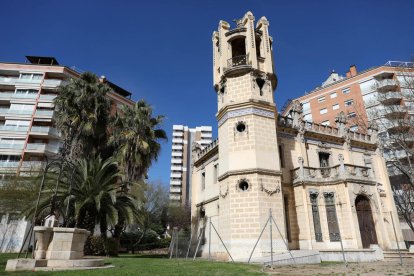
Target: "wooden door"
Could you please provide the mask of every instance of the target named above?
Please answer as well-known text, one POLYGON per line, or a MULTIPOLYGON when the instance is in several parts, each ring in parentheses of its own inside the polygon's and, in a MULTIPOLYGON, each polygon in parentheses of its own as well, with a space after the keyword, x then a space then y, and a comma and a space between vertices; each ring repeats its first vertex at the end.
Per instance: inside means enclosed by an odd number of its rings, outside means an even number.
POLYGON ((361 237, 363 248, 368 248, 372 244, 377 244, 377 238, 373 219, 372 212, 369 199, 366 196, 358 195, 355 201, 355 205, 357 213, 358 220, 361 237))

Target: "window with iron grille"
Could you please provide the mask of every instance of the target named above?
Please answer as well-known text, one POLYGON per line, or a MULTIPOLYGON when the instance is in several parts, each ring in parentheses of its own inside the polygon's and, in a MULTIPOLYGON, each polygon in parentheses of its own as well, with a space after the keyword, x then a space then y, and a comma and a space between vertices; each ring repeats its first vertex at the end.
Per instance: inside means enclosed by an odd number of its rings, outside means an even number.
POLYGON ((310 197, 312 208, 312 212, 314 227, 315 235, 315 239, 317 242, 321 242, 323 241, 322 237, 322 233, 321 228, 319 211, 318 206, 318 192, 310 192, 310 197))
POLYGON ((334 193, 332 192, 326 192, 324 193, 326 212, 327 220, 328 224, 329 236, 331 242, 334 241, 340 241, 340 236, 338 223, 335 204, 334 193))

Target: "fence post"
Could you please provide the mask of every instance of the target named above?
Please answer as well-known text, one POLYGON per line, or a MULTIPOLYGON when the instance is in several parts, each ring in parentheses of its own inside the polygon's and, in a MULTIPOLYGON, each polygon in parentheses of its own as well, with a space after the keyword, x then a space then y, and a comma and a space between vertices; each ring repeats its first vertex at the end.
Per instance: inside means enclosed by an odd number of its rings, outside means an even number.
POLYGON ((250 263, 251 258, 258 243, 261 238, 262 235, 267 226, 268 222, 269 224, 269 219, 268 219, 265 224, 260 234, 258 239, 255 244, 251 253, 249 257, 248 263, 250 263))
POLYGON ((196 254, 197 256, 198 251, 201 241, 202 234, 203 234, 205 230, 205 226, 200 232, 200 234, 198 240, 197 246, 194 254, 193 261, 196 259, 196 254))
POLYGON ((296 265, 296 263, 295 259, 292 254, 289 248, 288 243, 283 237, 283 236, 276 222, 272 216, 271 218, 277 229, 279 234, 281 237, 286 247, 286 248, 288 251, 295 265, 296 265))
POLYGON ((209 219, 209 258, 211 261, 211 222, 212 224, 211 220, 211 216, 209 219))
POLYGON ((190 233, 190 239, 186 255, 186 259, 188 259, 188 256, 190 251, 192 240, 192 230, 190 233))
MULTIPOLYGON (((270 240, 271 256, 271 265, 273 265, 273 247, 272 232, 272 223, 270 223, 270 228, 269 226, 270 232, 270 240)), ((269 220, 272 219, 272 212, 270 208, 269 211, 269 220)))
POLYGON ((394 223, 392 213, 392 211, 390 211, 390 214, 393 228, 396 241, 399 255, 400 259, 400 266, 404 265, 403 264, 402 257, 399 244, 396 232, 394 223))

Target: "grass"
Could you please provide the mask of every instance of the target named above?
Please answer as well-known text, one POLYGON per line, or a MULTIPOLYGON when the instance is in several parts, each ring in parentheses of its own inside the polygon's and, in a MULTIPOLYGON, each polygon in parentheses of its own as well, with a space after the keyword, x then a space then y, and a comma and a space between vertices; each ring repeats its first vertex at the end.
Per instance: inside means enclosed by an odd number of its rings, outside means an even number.
MULTIPOLYGON (((109 258, 105 259, 105 264, 110 264, 115 266, 114 268, 91 270, 65 271, 53 272, 37 272, 35 276, 42 275, 97 275, 101 276, 110 275, 185 275, 262 275, 261 269, 261 265, 252 265, 236 263, 217 262, 202 260, 198 260, 194 262, 191 260, 173 259, 171 260, 163 256, 155 255, 138 255, 126 254, 116 258, 109 258)), ((17 257, 17 254, 0 254, 0 275, 33 275, 33 272, 28 272, 8 273, 4 272, 5 266, 8 259, 17 257)))

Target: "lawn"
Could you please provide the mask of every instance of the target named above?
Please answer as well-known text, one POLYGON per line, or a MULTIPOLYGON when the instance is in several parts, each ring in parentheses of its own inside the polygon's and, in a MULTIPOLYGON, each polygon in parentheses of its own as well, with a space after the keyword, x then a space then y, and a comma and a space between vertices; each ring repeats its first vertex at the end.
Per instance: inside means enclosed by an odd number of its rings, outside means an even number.
MULTIPOLYGON (((233 263, 218 262, 203 260, 197 260, 194 262, 191 260, 174 259, 170 260, 168 258, 156 255, 138 255, 126 254, 119 257, 106 259, 106 264, 110 264, 116 266, 113 268, 93 270, 54 272, 38 272, 34 275, 99 275, 100 276, 111 275, 261 275, 262 266, 258 265, 252 265, 233 263)), ((31 272, 24 273, 20 272, 16 273, 8 273, 4 272, 5 266, 8 259, 17 257, 17 254, 0 254, 0 275, 33 275, 31 272)))

